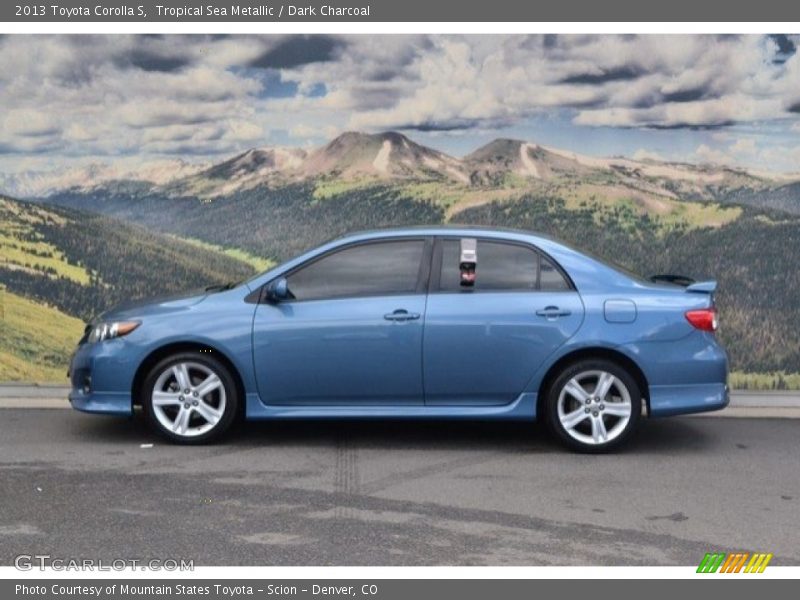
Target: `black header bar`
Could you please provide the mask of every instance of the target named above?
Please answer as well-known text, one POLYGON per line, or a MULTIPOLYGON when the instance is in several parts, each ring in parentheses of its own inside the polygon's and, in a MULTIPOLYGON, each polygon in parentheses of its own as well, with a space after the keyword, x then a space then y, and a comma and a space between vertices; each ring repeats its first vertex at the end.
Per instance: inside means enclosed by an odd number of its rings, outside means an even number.
POLYGON ((5 22, 331 22, 663 22, 800 22, 800 4, 781 0, 761 0, 757 3, 732 0, 722 3, 710 0, 673 0, 669 2, 634 0, 490 0, 330 0, 326 2, 315 0, 300 1, 292 3, 255 0, 119 0, 12 0, 0 3, 0 18, 5 22))

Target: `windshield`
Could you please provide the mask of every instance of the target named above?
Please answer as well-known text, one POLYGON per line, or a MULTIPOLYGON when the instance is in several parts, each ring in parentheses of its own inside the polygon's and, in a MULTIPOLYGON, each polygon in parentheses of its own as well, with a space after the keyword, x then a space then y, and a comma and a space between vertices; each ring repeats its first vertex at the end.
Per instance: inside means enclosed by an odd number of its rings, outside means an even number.
POLYGON ((636 281, 643 283, 653 283, 650 279, 631 269, 612 260, 593 256, 597 260, 603 263, 622 274, 636 281))

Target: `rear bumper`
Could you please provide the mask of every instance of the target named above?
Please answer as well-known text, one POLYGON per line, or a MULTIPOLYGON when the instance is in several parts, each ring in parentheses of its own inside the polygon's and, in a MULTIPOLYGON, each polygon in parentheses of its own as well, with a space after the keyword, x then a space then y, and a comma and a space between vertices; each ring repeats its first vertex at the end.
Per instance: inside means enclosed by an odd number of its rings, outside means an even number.
POLYGON ((727 384, 728 368, 727 354, 712 334, 696 331, 681 340, 668 342, 631 344, 626 347, 629 355, 640 365, 649 384, 649 415, 656 417, 704 412, 724 409, 729 403, 729 392, 727 384))
POLYGON ((723 383, 711 383, 709 384, 676 385, 650 386, 650 409, 649 414, 653 417, 657 417, 713 411, 722 409, 728 406, 730 399, 728 386, 723 383))

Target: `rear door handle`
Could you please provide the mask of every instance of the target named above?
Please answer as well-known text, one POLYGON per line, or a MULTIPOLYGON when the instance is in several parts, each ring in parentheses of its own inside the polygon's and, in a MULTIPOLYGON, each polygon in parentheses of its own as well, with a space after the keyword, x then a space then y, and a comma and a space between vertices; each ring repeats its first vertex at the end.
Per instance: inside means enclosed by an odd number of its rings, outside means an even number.
POLYGON ((537 310, 536 315, 550 319, 555 319, 559 317, 563 317, 571 315, 571 311, 566 309, 561 309, 556 306, 548 306, 543 309, 537 310))
POLYGON ((404 309, 398 309, 393 312, 385 314, 384 319, 391 321, 406 321, 415 320, 419 319, 421 315, 418 313, 411 313, 404 309))

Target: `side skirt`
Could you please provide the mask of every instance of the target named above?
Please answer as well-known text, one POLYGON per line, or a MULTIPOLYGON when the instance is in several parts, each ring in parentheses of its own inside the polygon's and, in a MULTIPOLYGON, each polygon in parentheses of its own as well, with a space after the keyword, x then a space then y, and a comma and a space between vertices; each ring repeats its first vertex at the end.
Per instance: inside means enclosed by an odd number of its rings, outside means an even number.
POLYGON ((358 406, 314 406, 264 405, 257 394, 249 393, 246 400, 246 416, 247 420, 312 419, 432 419, 455 420, 488 420, 533 421, 536 417, 536 393, 523 393, 511 403, 503 406, 376 406, 372 405, 358 406))

